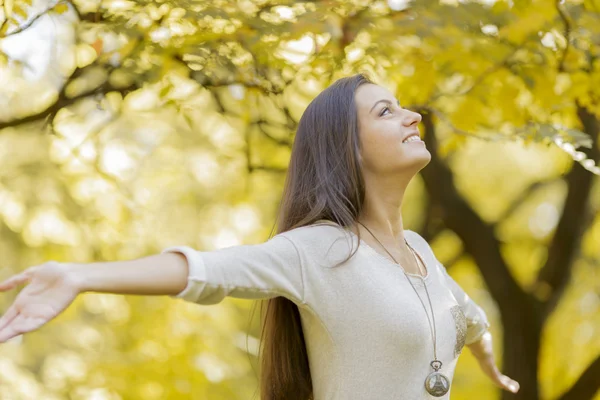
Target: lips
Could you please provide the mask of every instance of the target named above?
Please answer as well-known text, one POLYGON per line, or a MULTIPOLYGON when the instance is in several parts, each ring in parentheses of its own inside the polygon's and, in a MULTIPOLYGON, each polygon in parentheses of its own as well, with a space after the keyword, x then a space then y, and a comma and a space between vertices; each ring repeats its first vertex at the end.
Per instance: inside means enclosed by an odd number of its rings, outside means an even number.
POLYGON ((403 138, 402 143, 406 143, 404 142, 409 138, 413 136, 415 136, 420 139, 420 136, 418 132, 414 132, 412 133, 411 133, 407 135, 403 138))

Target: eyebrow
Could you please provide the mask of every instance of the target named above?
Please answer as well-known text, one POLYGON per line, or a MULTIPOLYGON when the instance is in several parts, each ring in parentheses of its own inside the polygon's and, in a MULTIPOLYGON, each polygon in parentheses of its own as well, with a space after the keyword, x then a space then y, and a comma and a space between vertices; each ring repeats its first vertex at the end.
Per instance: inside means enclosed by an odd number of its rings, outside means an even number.
MULTIPOLYGON (((380 103, 385 103, 389 105, 393 104, 392 103, 391 101, 386 99, 381 99, 383 100, 378 100, 373 106, 369 112, 370 114, 376 106, 380 103)), ((400 106, 400 103, 398 99, 397 102, 398 106, 400 106)))

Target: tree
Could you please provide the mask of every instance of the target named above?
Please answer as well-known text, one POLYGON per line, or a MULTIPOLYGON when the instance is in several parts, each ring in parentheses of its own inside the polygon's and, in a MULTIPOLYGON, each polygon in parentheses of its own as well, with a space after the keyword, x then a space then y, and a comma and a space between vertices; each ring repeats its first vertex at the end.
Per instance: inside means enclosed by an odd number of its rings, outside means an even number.
MULTIPOLYGON (((204 149, 193 154, 193 162, 202 166, 185 179, 186 185, 198 185, 187 194, 179 192, 172 198, 189 204, 192 216, 202 204, 236 197, 202 170, 233 164, 230 174, 239 173, 237 160, 244 160, 247 173, 261 174, 261 184, 280 187, 299 115, 313 96, 341 75, 367 70, 395 91, 404 106, 422 111, 425 139, 433 160, 421 173, 425 203, 418 229, 429 241, 447 246, 453 240, 461 245, 443 262, 448 266, 474 261, 498 310, 503 330, 502 349, 504 372, 522 383, 519 394, 502 393, 503 398, 539 399, 548 383, 539 381, 543 344, 550 322, 565 299, 577 263, 598 265, 598 166, 598 119, 600 115, 597 66, 600 5, 593 1, 498 1, 485 4, 424 0, 411 4, 401 1, 211 1, 190 3, 178 0, 99 3, 60 0, 41 3, 4 1, 5 18, 0 28, 5 73, 19 83, 4 93, 8 106, 0 116, 0 132, 47 132, 55 143, 67 143, 61 162, 73 157, 83 161, 100 181, 115 187, 115 202, 130 212, 119 223, 136 220, 140 197, 130 188, 161 143, 142 134, 150 122, 164 121, 155 132, 186 132, 177 139, 182 148, 204 149), (516 169, 509 186, 498 179, 506 166, 473 169, 461 164, 473 143, 488 143, 494 153, 509 154, 511 142, 531 150, 528 156, 536 157, 544 168, 516 169), (24 46, 23 35, 41 30, 48 21, 64 34, 62 49, 57 49, 44 71, 32 52, 17 51, 24 46), (123 138, 134 167, 111 171, 99 157, 89 157, 90 148, 104 148, 107 138, 123 138), (535 219, 540 209, 556 214, 555 223, 532 228, 519 223, 519 218, 535 219), (38 80, 29 84, 23 77, 34 77, 38 80), (529 254, 539 255, 517 263, 529 254), (532 277, 523 279, 521 269, 532 277)), ((600 357, 593 357, 577 380, 569 378, 570 387, 552 388, 552 399, 592 399, 599 389, 600 357)), ((270 193, 264 213, 269 216, 278 193, 270 193)), ((81 212, 87 212, 76 198, 70 201, 81 212)), ((97 248, 97 256, 111 256, 111 251, 97 248)))

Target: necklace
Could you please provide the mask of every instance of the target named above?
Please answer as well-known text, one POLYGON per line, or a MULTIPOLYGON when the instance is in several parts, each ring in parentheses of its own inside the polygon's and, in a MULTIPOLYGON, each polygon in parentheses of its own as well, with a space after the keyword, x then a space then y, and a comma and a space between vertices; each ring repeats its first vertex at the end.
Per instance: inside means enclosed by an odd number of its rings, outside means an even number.
MULTIPOLYGON (((435 397, 440 397, 446 394, 450 387, 450 382, 448 378, 439 371, 442 366, 442 362, 437 359, 436 344, 436 338, 435 319, 431 300, 425 282, 424 286, 430 306, 433 323, 431 321, 425 305, 412 282, 402 267, 405 276, 419 299, 426 313, 433 341, 433 347, 434 359, 430 364, 434 371, 429 374, 425 381, 425 388, 429 394, 435 397)), ((382 243, 377 238, 365 225, 357 221, 361 225, 369 232, 395 262, 401 266, 382 243)), ((404 241, 415 259, 420 272, 421 271, 419 263, 416 252, 408 243, 405 237, 404 241)), ((420 261, 424 264, 422 260, 420 261)))

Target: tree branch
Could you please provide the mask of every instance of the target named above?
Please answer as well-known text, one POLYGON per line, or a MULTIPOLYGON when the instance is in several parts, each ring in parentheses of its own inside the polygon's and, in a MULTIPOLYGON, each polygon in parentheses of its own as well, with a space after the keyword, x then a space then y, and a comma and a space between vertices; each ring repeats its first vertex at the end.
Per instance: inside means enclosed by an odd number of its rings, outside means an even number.
POLYGON ((17 127, 25 124, 39 121, 43 119, 46 120, 54 116, 58 111, 64 107, 72 105, 81 99, 100 94, 104 94, 115 91, 120 93, 124 96, 128 93, 138 88, 136 84, 133 84, 123 88, 114 87, 107 82, 94 89, 72 97, 67 97, 64 90, 59 94, 57 101, 45 109, 35 114, 30 115, 26 117, 5 122, 0 122, 0 130, 11 127, 17 127))
POLYGON ((592 400, 596 394, 600 389, 600 379, 597 378, 600 376, 600 354, 586 369, 580 376, 575 384, 557 400, 592 400))
POLYGON ((285 173, 287 172, 287 168, 281 167, 277 167, 261 165, 249 165, 248 168, 249 172, 252 172, 256 170, 261 170, 271 172, 281 173, 285 173))
POLYGON ((265 120, 260 119, 254 123, 258 128, 260 130, 262 134, 275 143, 281 146, 289 147, 290 148, 292 147, 292 143, 290 140, 286 139, 280 139, 267 132, 264 126, 262 125, 269 125, 269 122, 265 120))
POLYGON ((437 109, 433 107, 425 105, 412 105, 407 107, 411 109, 419 109, 426 110, 427 113, 433 114, 440 120, 444 122, 450 129, 461 136, 470 137, 485 141, 492 142, 504 141, 511 138, 507 136, 499 134, 485 136, 476 134, 462 129, 455 126, 445 114, 437 109))
POLYGON ((93 12, 91 12, 80 14, 82 13, 78 13, 79 19, 80 21, 84 21, 93 23, 97 23, 104 22, 105 20, 102 13, 103 12, 97 11, 93 12))
MULTIPOLYGON (((566 179, 569 190, 563 207, 563 211, 551 244, 549 248, 549 254, 546 262, 539 272, 534 288, 540 285, 548 285, 552 291, 544 304, 542 318, 545 319, 556 307, 570 279, 573 264, 579 252, 581 238, 590 220, 589 198, 593 179, 593 175, 588 173, 579 165, 574 165, 566 179)), ((577 114, 586 132, 592 139, 593 144, 589 152, 589 158, 599 159, 598 141, 598 121, 596 117, 581 105, 577 103, 577 114)), ((555 6, 564 25, 564 33, 566 41, 566 46, 559 61, 559 72, 565 72, 565 61, 568 54, 570 44, 571 22, 562 7, 560 0, 557 0, 555 6)), ((524 193, 507 211, 503 217, 510 215, 526 197, 524 193)), ((528 191, 535 190, 542 182, 531 185, 528 191)))
MULTIPOLYGON (((64 84, 58 96, 57 101, 40 112, 21 118, 11 120, 4 122, 0 122, 0 130, 10 127, 17 127, 26 124, 36 122, 40 120, 47 120, 52 119, 61 108, 72 105, 83 98, 115 91, 120 93, 124 96, 130 92, 139 88, 136 82, 126 87, 115 87, 107 82, 91 90, 79 94, 73 97, 67 97, 66 90, 70 83, 84 74, 87 70, 97 67, 98 63, 93 63, 85 67, 76 69, 64 84)), ((131 51, 126 55, 129 57, 139 51, 143 46, 143 41, 138 38, 131 38, 131 40, 137 40, 137 42, 131 51)), ((107 67, 107 73, 108 75, 117 68, 115 67, 107 67)))
POLYGON ((560 180, 556 178, 550 178, 545 180, 533 182, 524 190, 520 194, 505 210, 497 220, 497 223, 504 221, 511 217, 518 209, 518 208, 528 200, 532 193, 533 193, 540 188, 554 183, 560 180))
POLYGON ((452 230, 461 238, 466 252, 473 256, 492 295, 499 302, 500 308, 506 310, 506 304, 513 304, 517 301, 525 302, 528 298, 526 294, 518 285, 512 276, 500 252, 499 244, 495 237, 493 227, 484 222, 457 190, 452 172, 442 161, 437 154, 437 142, 432 114, 428 109, 421 110, 423 117, 423 123, 425 127, 425 141, 432 156, 429 165, 421 171, 429 196, 441 208, 445 225, 452 230))
POLYGON ((556 0, 555 6, 560 17, 564 25, 564 34, 566 41, 566 45, 559 62, 559 72, 565 72, 565 63, 568 53, 570 45, 571 24, 568 17, 567 17, 566 13, 562 8, 561 4, 563 0, 556 0))
MULTIPOLYGON (((42 17, 46 15, 47 15, 47 13, 60 4, 66 4, 64 3, 59 1, 49 7, 39 14, 35 16, 24 24, 20 26, 16 29, 2 36, 0 36, 0 38, 4 38, 18 34, 22 32, 30 27, 42 17)), ((5 23, 9 20, 7 19, 6 18, 5 23)))
POLYGON ((472 84, 467 88, 460 92, 454 93, 449 93, 439 92, 433 95, 429 101, 431 103, 440 98, 441 97, 447 97, 464 96, 468 94, 472 91, 479 85, 488 77, 494 73, 502 68, 510 66, 509 62, 510 58, 521 48, 516 48, 496 64, 489 66, 485 71, 475 78, 472 84))
MULTIPOLYGON (((536 285, 549 285, 551 293, 544 305, 544 317, 546 317, 554 310, 569 282, 573 265, 578 253, 585 223, 588 217, 590 205, 589 201, 594 175, 590 173, 578 163, 574 163, 572 168, 566 177, 568 192, 563 206, 563 210, 550 246, 546 263, 541 269, 536 280, 536 285)), ((588 157, 595 159, 600 158, 600 151, 598 147, 598 133, 600 126, 597 117, 579 104, 577 104, 577 114, 586 132, 592 139, 592 147, 586 150, 588 157)))

